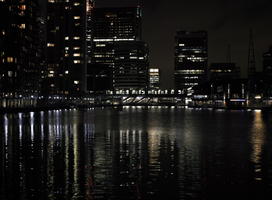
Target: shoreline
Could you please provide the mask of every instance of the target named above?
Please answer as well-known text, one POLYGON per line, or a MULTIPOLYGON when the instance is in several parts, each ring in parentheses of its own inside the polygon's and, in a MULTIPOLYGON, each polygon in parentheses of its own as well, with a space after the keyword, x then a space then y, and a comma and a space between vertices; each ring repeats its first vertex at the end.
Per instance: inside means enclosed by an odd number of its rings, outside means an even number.
POLYGON ((74 105, 66 106, 49 106, 45 107, 41 106, 35 107, 15 108, 1 108, 0 111, 1 114, 10 113, 16 113, 37 112, 54 110, 75 109, 80 109, 99 108, 103 108, 105 107, 117 109, 123 109, 123 107, 138 107, 136 106, 143 107, 170 107, 181 108, 202 109, 225 110, 249 110, 247 111, 256 110, 260 110, 265 111, 272 112, 272 107, 255 107, 257 106, 251 107, 227 107, 207 106, 192 106, 173 104, 163 104, 151 105, 153 104, 148 105, 144 104, 140 105, 125 105, 127 104, 121 105, 98 104, 94 105, 84 105, 78 106, 74 105))

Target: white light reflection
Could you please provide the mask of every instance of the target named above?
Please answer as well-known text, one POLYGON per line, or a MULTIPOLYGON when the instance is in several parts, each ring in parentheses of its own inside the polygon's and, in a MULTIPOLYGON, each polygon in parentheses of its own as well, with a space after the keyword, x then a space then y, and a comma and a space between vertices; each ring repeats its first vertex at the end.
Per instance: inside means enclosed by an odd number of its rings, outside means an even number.
POLYGON ((264 124, 262 118, 262 114, 260 110, 255 110, 254 115, 255 118, 254 119, 252 130, 251 139, 252 149, 251 160, 254 164, 255 176, 255 180, 257 181, 261 181, 262 179, 261 175, 262 169, 261 163, 263 147, 265 139, 264 130, 264 124))
POLYGON ((7 146, 8 140, 8 126, 9 122, 8 121, 7 114, 5 114, 4 117, 4 128, 5 142, 5 146, 7 146))
POLYGON ((22 128, 22 113, 20 113, 18 114, 19 120, 19 136, 20 146, 22 146, 22 131, 23 133, 22 128))
POLYGON ((34 140, 34 112, 31 112, 30 115, 30 124, 31 138, 31 146, 33 146, 34 140))
POLYGON ((73 189, 74 197, 72 198, 77 198, 78 196, 76 195, 80 194, 79 181, 79 164, 80 154, 79 147, 80 149, 79 142, 79 135, 77 125, 78 127, 78 118, 74 118, 74 121, 72 126, 73 134, 73 146, 74 164, 74 180, 73 189))
POLYGON ((41 128, 40 126, 41 134, 41 141, 43 146, 44 136, 44 113, 42 110, 40 113, 40 118, 41 118, 40 122, 41 128))
POLYGON ((161 140, 161 130, 158 128, 152 128, 148 130, 148 146, 150 154, 149 157, 149 165, 152 166, 156 164, 157 166, 159 163, 159 155, 160 151, 159 151, 161 140))

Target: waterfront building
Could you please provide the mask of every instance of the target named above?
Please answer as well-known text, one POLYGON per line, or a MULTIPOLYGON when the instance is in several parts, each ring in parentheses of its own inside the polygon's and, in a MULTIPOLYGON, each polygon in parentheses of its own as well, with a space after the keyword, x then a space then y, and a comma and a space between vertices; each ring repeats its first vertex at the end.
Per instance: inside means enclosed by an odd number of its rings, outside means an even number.
POLYGON ((146 43, 142 42, 141 37, 141 8, 137 7, 132 7, 130 8, 93 8, 91 17, 92 23, 92 41, 91 64, 88 64, 87 79, 88 90, 91 91, 96 88, 98 89, 95 85, 102 82, 106 83, 99 89, 105 90, 136 89, 144 89, 147 87, 148 79, 148 48, 146 43))
POLYGON ((269 50, 263 54, 263 70, 264 74, 271 76, 272 76, 272 46, 270 46, 269 50))
POLYGON ((174 73, 175 81, 175 90, 183 90, 191 87, 196 86, 205 81, 207 77, 208 53, 208 47, 207 43, 208 39, 208 35, 206 31, 188 32, 190 31, 178 31, 175 38, 175 75, 174 73))
POLYGON ((86 26, 87 8, 86 1, 80 1, 76 0, 70 1, 61 1, 49 0, 47 3, 47 46, 46 57, 47 67, 43 82, 43 92, 46 94, 53 94, 76 95, 84 92, 86 87, 86 45, 86 26))
POLYGON ((263 76, 265 84, 265 90, 264 88, 265 93, 264 96, 268 98, 272 97, 272 46, 270 46, 269 50, 263 54, 263 76))
POLYGON ((40 81, 41 64, 43 63, 41 53, 41 49, 40 30, 42 21, 37 1, 31 0, 26 1, 18 0, 0 0, 0 12, 2 16, 0 20, 0 91, 1 95, 16 97, 16 96, 23 95, 37 94, 40 88, 39 79, 40 81))
POLYGON ((159 89, 160 87, 160 69, 158 68, 150 68, 149 71, 149 89, 159 89))
POLYGON ((223 80, 227 80, 236 79, 240 78, 240 69, 238 68, 237 67, 235 63, 211 63, 209 70, 209 76, 210 80, 214 81, 223 80))

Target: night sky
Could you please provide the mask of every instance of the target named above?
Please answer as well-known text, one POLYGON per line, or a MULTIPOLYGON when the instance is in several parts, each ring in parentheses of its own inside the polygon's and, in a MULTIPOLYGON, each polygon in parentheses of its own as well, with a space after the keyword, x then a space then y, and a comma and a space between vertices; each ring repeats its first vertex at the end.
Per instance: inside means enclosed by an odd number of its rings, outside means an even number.
MULTIPOLYGON (((249 29, 252 28, 254 34, 255 50, 257 65, 257 70, 261 70, 262 55, 272 43, 272 0, 146 0, 142 0, 143 14, 143 39, 150 45, 150 66, 159 67, 162 71, 162 84, 163 88, 173 87, 173 82, 168 79, 173 77, 174 63, 174 38, 176 30, 207 30, 209 35, 209 63, 214 62, 222 62, 226 61, 227 55, 227 45, 231 44, 231 51, 232 61, 235 62, 242 68, 243 76, 245 75, 245 69, 247 65, 247 60, 249 37, 249 29)), ((108 7, 113 6, 117 7, 122 6, 136 6, 139 1, 135 0, 96 0, 96 6, 108 7)))

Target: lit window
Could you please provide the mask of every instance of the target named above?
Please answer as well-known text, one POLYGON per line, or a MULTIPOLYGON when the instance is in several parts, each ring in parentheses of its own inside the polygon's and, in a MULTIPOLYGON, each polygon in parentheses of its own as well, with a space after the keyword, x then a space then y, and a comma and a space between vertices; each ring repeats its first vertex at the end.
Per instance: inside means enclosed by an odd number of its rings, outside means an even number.
POLYGON ((159 69, 154 68, 150 68, 150 70, 149 71, 153 73, 156 72, 158 73, 159 71, 159 69))
POLYGON ((12 71, 8 71, 8 77, 12 77, 13 76, 13 72, 12 71))
POLYGON ((82 62, 79 60, 74 60, 74 64, 80 64, 82 62))
POLYGON ((74 40, 79 40, 80 38, 81 37, 76 37, 78 36, 74 37, 74 40))
POLYGON ((20 5, 19 8, 21 10, 26 10, 26 5, 20 5))
POLYGON ((73 56, 76 57, 80 57, 80 53, 74 53, 73 56))
POLYGON ((80 16, 74 16, 74 19, 80 19, 80 16))
POLYGON ((96 47, 105 47, 107 45, 105 44, 96 44, 96 47))
POLYGON ((65 40, 69 40, 69 37, 67 36, 66 35, 65 40))
POLYGON ((75 6, 79 6, 81 4, 79 2, 75 2, 74 5, 75 6))
POLYGON ((13 63, 14 60, 13 57, 7 57, 7 62, 9 63, 13 63))
POLYGON ((79 47, 73 47, 74 50, 79 50, 81 48, 79 47))
POLYGON ((20 24, 18 27, 21 29, 25 29, 26 28, 25 24, 20 24))
POLYGON ((78 85, 79 83, 78 79, 77 81, 76 79, 74 82, 75 85, 78 85))
POLYGON ((47 47, 54 47, 56 45, 53 43, 47 43, 47 47))
POLYGON ((66 69, 65 74, 69 74, 69 71, 67 70, 66 69))

